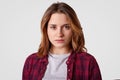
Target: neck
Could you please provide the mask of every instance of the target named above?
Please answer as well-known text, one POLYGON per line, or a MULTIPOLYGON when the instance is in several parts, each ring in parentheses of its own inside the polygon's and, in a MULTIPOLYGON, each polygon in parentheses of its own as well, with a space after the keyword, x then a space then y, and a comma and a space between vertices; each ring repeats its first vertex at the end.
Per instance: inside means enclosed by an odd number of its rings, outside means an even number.
POLYGON ((69 48, 59 48, 51 47, 50 52, 54 54, 67 54, 71 52, 71 49, 69 48))

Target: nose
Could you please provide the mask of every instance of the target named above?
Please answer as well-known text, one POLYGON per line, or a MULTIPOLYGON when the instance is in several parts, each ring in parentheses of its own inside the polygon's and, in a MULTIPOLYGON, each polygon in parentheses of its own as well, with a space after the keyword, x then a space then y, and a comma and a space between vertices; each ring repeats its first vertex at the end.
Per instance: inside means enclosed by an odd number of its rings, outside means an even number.
POLYGON ((64 36, 62 28, 59 28, 58 31, 58 35, 59 37, 63 37, 64 36))

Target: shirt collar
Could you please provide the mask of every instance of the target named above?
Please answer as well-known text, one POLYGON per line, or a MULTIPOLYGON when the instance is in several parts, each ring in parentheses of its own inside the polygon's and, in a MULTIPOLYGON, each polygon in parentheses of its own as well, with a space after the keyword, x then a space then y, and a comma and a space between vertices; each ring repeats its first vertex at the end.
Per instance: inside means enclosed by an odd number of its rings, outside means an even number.
POLYGON ((75 58, 75 54, 76 54, 73 50, 68 58, 67 62, 66 63, 66 64, 70 64, 74 62, 75 58))

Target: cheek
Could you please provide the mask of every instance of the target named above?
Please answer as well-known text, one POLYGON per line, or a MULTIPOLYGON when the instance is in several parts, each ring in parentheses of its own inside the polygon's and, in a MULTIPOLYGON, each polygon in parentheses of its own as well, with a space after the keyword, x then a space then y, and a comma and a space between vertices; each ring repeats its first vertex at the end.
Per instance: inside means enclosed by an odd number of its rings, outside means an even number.
POLYGON ((70 39, 72 36, 72 31, 69 31, 67 34, 70 39))
POLYGON ((68 36, 70 41, 72 40, 72 34, 68 34, 70 35, 68 36))
POLYGON ((50 30, 48 32, 47 30, 47 34, 50 41, 53 37, 53 34, 50 30))
POLYGON ((67 33, 66 34, 67 41, 71 41, 72 37, 72 32, 71 31, 67 33))

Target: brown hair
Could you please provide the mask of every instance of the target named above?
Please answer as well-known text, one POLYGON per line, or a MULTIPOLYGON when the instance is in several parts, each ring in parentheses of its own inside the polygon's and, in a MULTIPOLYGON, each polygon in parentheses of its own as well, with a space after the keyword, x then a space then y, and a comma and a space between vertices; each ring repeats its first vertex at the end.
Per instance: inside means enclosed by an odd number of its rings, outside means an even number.
POLYGON ((47 31, 47 26, 49 21, 52 14, 57 13, 62 13, 66 15, 69 20, 71 24, 70 23, 72 30, 73 33, 72 38, 72 42, 70 43, 73 51, 78 52, 85 52, 87 51, 85 47, 85 42, 83 33, 81 25, 78 18, 77 17, 76 13, 75 12, 68 4, 61 2, 56 2, 58 3, 54 3, 47 9, 42 18, 41 25, 42 38, 40 46, 39 45, 38 55, 41 57, 47 54, 48 54, 49 51, 51 47, 51 44, 48 38, 47 31))

